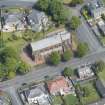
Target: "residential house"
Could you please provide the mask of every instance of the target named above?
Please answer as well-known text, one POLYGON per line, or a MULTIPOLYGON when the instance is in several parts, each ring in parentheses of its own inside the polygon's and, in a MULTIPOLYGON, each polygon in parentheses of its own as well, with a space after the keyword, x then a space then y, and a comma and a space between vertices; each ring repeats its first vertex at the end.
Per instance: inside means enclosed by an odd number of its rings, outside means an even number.
POLYGON ((43 28, 45 30, 47 27, 48 22, 48 18, 45 14, 44 12, 41 12, 37 10, 32 10, 32 11, 27 17, 27 21, 28 25, 30 25, 32 30, 36 32, 40 32, 43 28))
POLYGON ((7 14, 3 16, 4 18, 5 23, 3 27, 3 31, 11 32, 17 30, 24 30, 25 28, 24 27, 24 23, 22 22, 23 18, 23 14, 19 13, 13 13, 11 14, 7 14))
POLYGON ((48 93, 46 91, 44 86, 42 85, 44 84, 39 84, 35 86, 29 90, 24 91, 24 96, 25 96, 27 101, 29 105, 50 105, 50 99, 48 93))
POLYGON ((94 76, 94 73, 90 67, 86 66, 82 67, 80 67, 77 71, 79 78, 82 80, 90 78, 94 76))
POLYGON ((59 76, 54 79, 47 82, 47 86, 50 94, 52 95, 56 95, 61 94, 62 95, 71 94, 75 94, 75 90, 70 80, 67 79, 62 76, 59 76))
POLYGON ((98 27, 102 35, 105 35, 105 22, 101 19, 97 24, 98 27))
POLYGON ((100 94, 102 98, 105 98, 105 87, 101 81, 102 80, 97 80, 96 83, 96 88, 97 90, 100 94))
POLYGON ((28 50, 30 50, 30 52, 33 58, 35 59, 36 63, 40 61, 43 61, 40 63, 44 63, 45 62, 45 58, 49 56, 47 55, 50 55, 52 52, 57 51, 61 53, 66 49, 64 48, 70 48, 71 44, 71 37, 70 32, 66 31, 60 31, 62 32, 58 32, 50 36, 39 41, 30 43, 28 47, 28 50))
POLYGON ((102 14, 105 14, 105 8, 104 4, 102 0, 91 0, 88 5, 89 10, 91 15, 96 19, 101 17, 102 14))
POLYGON ((0 92, 0 105, 12 105, 11 101, 9 97, 5 92, 1 91, 0 92))

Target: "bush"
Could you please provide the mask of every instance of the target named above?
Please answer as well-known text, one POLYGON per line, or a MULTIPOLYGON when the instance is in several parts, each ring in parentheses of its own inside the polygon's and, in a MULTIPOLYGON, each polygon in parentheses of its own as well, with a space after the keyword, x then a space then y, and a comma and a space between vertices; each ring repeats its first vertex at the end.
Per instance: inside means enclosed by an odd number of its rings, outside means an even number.
POLYGON ((56 65, 58 65, 60 63, 61 57, 59 53, 57 52, 53 52, 50 56, 50 60, 51 64, 56 65))
POLYGON ((73 75, 74 73, 72 68, 70 68, 66 67, 63 72, 63 75, 68 77, 73 75))
POLYGON ((15 77, 16 75, 16 73, 12 71, 10 71, 8 75, 8 78, 11 79, 15 77))
POLYGON ((82 56, 86 55, 89 50, 88 44, 86 43, 79 43, 77 49, 77 56, 80 57, 84 57, 82 56))
POLYGON ((67 61, 71 59, 73 55, 72 51, 70 50, 66 50, 63 54, 63 61, 67 61))

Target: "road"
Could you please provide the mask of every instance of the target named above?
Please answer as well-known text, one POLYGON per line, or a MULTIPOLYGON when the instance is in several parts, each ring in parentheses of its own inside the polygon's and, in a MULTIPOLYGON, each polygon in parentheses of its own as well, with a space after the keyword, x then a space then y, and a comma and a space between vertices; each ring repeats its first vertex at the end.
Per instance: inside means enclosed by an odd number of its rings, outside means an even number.
POLYGON ((77 36, 80 41, 86 42, 89 46, 91 52, 94 52, 98 50, 101 50, 102 48, 101 44, 99 42, 96 37, 93 33, 92 31, 85 21, 84 22, 82 18, 82 24, 81 25, 77 30, 77 36), (97 50, 97 48, 98 48, 98 49, 97 50))
POLYGON ((31 71, 25 75, 21 76, 17 76, 16 78, 6 81, 0 83, 0 88, 3 88, 11 86, 17 85, 17 86, 22 84, 23 83, 28 83, 34 81, 36 81, 44 79, 44 77, 48 75, 51 76, 58 74, 60 74, 62 71, 66 66, 70 66, 74 68, 76 68, 80 66, 81 65, 89 63, 92 63, 100 59, 105 59, 105 50, 100 50, 102 51, 98 51, 94 53, 92 53, 86 56, 81 59, 74 59, 70 61, 65 63, 61 63, 57 66, 46 66, 33 68, 35 69, 31 71))
POLYGON ((13 7, 11 6, 15 7, 14 6, 22 7, 26 7, 30 8, 38 1, 36 0, 1 0, 0 3, 0 7, 13 7))
POLYGON ((91 104, 88 105, 105 105, 105 99, 102 99, 101 101, 91 104))

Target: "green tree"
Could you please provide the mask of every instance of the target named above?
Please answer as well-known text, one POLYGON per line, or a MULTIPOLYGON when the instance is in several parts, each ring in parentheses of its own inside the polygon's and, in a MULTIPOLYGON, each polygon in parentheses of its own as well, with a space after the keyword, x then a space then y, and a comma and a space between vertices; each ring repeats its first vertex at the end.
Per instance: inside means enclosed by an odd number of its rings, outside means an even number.
POLYGON ((54 21, 56 21, 59 25, 61 23, 65 23, 66 19, 67 21, 67 16, 68 12, 65 8, 63 4, 64 3, 59 0, 52 0, 49 7, 49 12, 51 15, 54 21))
POLYGON ((73 75, 74 73, 72 68, 70 68, 66 67, 63 72, 63 75, 69 77, 73 75))
POLYGON ((105 19, 105 14, 102 14, 101 16, 104 21, 105 19))
POLYGON ((50 60, 51 64, 56 65, 58 65, 60 63, 61 57, 59 53, 57 52, 53 52, 50 56, 50 60))
POLYGON ((6 63, 5 64, 8 70, 8 72, 11 71, 16 72, 16 66, 18 61, 14 58, 12 56, 11 58, 7 58, 6 63))
POLYGON ((19 65, 17 69, 17 72, 20 74, 24 74, 28 72, 29 70, 29 65, 22 61, 21 62, 20 60, 19 65))
POLYGON ((0 61, 1 63, 5 63, 7 58, 13 57, 16 58, 18 57, 15 55, 17 55, 15 50, 14 49, 10 47, 7 47, 1 50, 0 51, 0 61))
POLYGON ((80 57, 84 57, 82 56, 86 55, 89 50, 88 44, 86 43, 79 43, 77 49, 77 56, 80 57))
POLYGON ((105 62, 101 60, 95 63, 95 72, 97 73, 102 72, 105 68, 105 62))
POLYGON ((5 73, 4 75, 3 68, 3 64, 0 63, 0 80, 4 77, 5 73))
POLYGON ((49 4, 51 0, 38 0, 37 5, 36 3, 36 7, 40 10, 44 11, 48 11, 49 4))
POLYGON ((70 4, 73 6, 76 6, 78 4, 82 4, 83 2, 83 0, 72 0, 70 4))
POLYGON ((8 79, 11 79, 15 77, 16 75, 17 74, 13 71, 10 71, 8 75, 8 79))
POLYGON ((63 54, 63 60, 66 61, 70 60, 73 56, 73 54, 71 50, 66 50, 63 54))
POLYGON ((71 29, 76 30, 79 26, 81 23, 80 19, 78 18, 80 17, 72 16, 70 23, 70 27, 71 29))

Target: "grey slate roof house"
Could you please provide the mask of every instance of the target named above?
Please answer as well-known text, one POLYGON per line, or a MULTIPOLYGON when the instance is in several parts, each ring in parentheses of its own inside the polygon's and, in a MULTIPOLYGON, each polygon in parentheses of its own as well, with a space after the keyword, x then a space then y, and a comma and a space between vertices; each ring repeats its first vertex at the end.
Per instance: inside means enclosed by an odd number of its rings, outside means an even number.
POLYGON ((12 105, 10 98, 7 93, 4 93, 4 92, 0 90, 0 105, 12 105))
POLYGON ((11 14, 6 14, 3 16, 5 21, 5 24, 3 28, 4 31, 12 31, 16 30, 17 27, 17 30, 23 30, 24 28, 24 24, 22 23, 23 15, 24 14, 18 13, 13 13, 11 14))
POLYGON ((41 12, 36 10, 32 10, 32 12, 27 16, 28 20, 28 24, 30 25, 32 30, 36 32, 40 32, 43 28, 47 26, 48 20, 48 19, 44 12, 41 12))
POLYGON ((105 7, 102 1, 103 0, 91 0, 88 5, 89 10, 92 16, 96 19, 100 17, 101 17, 102 14, 105 14, 105 7))
POLYGON ((65 30, 66 31, 57 32, 50 36, 38 41, 30 43, 28 46, 28 51, 30 51, 30 54, 33 58, 35 62, 35 64, 40 64, 45 63, 46 58, 48 58, 48 57, 52 52, 56 51, 60 53, 64 53, 63 52, 66 48, 70 48, 71 46, 71 36, 70 32, 69 32, 65 30))
POLYGON ((46 91, 43 85, 41 84, 39 84, 37 85, 31 89, 30 90, 26 90, 25 93, 25 97, 26 97, 29 104, 30 105, 34 104, 37 105, 50 105, 49 100, 50 102, 49 96, 46 91))

